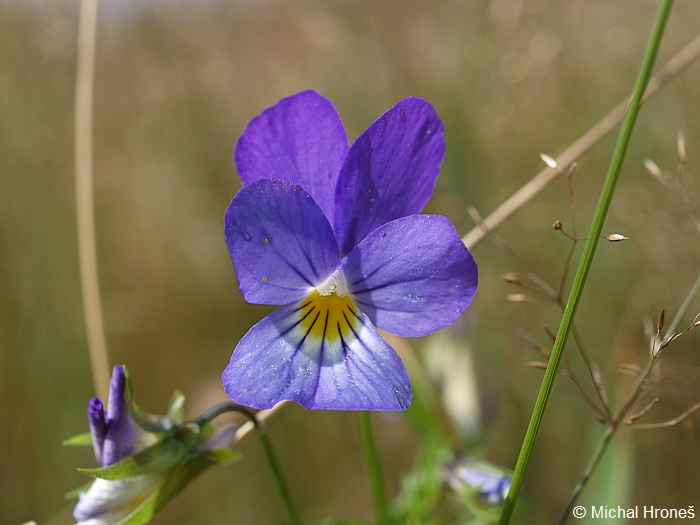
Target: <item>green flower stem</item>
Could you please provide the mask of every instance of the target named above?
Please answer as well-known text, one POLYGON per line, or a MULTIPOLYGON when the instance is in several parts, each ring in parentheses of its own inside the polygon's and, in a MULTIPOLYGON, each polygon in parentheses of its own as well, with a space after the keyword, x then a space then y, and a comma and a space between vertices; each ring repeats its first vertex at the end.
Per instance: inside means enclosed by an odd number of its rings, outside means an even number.
POLYGON ((609 424, 599 442, 584 473, 574 489, 565 507, 557 520, 556 525, 562 525, 571 514, 572 509, 581 492, 586 485, 592 474, 602 458, 612 438, 619 426, 609 424))
POLYGON ((663 0, 659 9, 651 36, 634 88, 627 113, 623 121, 618 139, 576 274, 547 367, 516 465, 510 490, 505 502, 500 524, 507 525, 510 521, 534 444, 555 379, 558 365, 571 329, 576 311, 578 306, 612 197, 626 151, 646 87, 648 83, 664 30, 674 0, 663 0))
POLYGON ((248 420, 252 422, 258 436, 271 471, 287 513, 288 519, 292 525, 301 525, 301 521, 298 516, 283 478, 282 473, 268 437, 261 423, 250 410, 245 407, 229 402, 224 402, 215 405, 206 411, 198 418, 197 423, 202 425, 210 421, 221 414, 228 412, 235 412, 244 415, 248 420))
POLYGON ((382 525, 387 525, 391 523, 390 514, 383 483, 380 463, 373 437, 370 415, 369 411, 359 411, 358 415, 367 471, 371 486, 373 498, 377 514, 382 525))
POLYGON ((301 521, 298 516, 287 489, 278 463, 275 456, 270 442, 261 425, 258 422, 255 427, 277 486, 285 506, 289 520, 292 525, 300 525, 301 521))

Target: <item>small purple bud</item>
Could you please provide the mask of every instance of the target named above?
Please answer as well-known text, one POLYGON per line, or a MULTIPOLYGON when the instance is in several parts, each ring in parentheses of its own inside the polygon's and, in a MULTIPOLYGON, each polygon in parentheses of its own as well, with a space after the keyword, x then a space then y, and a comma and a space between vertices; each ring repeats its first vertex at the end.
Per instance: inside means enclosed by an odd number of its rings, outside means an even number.
POLYGON ((130 518, 138 514, 138 523, 144 523, 195 476, 208 466, 226 463, 238 458, 233 451, 211 450, 228 448, 236 432, 236 426, 229 426, 217 432, 207 421, 180 425, 179 415, 185 398, 181 394, 175 395, 167 416, 162 417, 143 413, 133 403, 128 373, 124 366, 115 366, 113 372, 106 410, 99 398, 91 399, 88 408, 88 419, 95 455, 102 468, 88 472, 96 478, 88 488, 78 494, 79 501, 74 508, 73 515, 79 525, 110 525, 135 521, 130 518), (104 468, 130 457, 134 457, 133 461, 126 461, 116 469, 104 468), (150 447, 150 452, 135 456, 150 447), (146 514, 140 512, 148 505, 146 514), (161 423, 151 425, 152 420, 161 423), (149 425, 157 430, 149 430, 149 425))
POLYGON ((89 427, 92 438, 92 443, 95 455, 97 461, 101 464, 102 453, 105 436, 107 432, 107 423, 105 417, 104 409, 102 401, 99 398, 95 397, 90 400, 88 407, 88 417, 89 427))
POLYGON ((457 490, 466 485, 467 489, 476 490, 476 497, 483 503, 489 505, 497 505, 503 502, 507 496, 511 483, 511 476, 505 474, 496 467, 487 462, 470 459, 465 459, 454 463, 447 473, 447 479, 451 486, 457 490))
POLYGON ((109 399, 106 414, 106 430, 101 448, 100 464, 105 467, 115 463, 135 453, 147 444, 157 440, 138 425, 131 414, 130 408, 126 401, 125 392, 127 383, 125 371, 123 365, 116 365, 113 369, 110 387, 109 399))

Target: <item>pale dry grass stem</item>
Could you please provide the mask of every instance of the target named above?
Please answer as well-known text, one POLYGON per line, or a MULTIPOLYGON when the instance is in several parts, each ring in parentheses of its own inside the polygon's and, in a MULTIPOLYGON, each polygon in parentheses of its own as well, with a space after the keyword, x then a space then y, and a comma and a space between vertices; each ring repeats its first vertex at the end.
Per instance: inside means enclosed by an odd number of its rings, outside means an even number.
MULTIPOLYGON (((484 238, 486 231, 493 230, 547 186, 560 174, 558 167, 571 165, 617 126, 623 119, 630 100, 629 96, 617 106, 576 141, 555 158, 547 156, 554 163, 546 162, 547 166, 505 201, 466 235, 462 239, 466 246, 471 249, 484 238)), ((700 56, 700 34, 670 60, 650 79, 643 100, 647 99, 655 94, 669 81, 700 56)))
POLYGON ((77 57, 77 68, 75 97, 75 180, 77 227, 80 277, 84 318, 92 376, 96 392, 99 397, 106 399, 109 388, 110 373, 99 286, 95 237, 94 199, 93 192, 93 96, 97 14, 97 0, 81 0, 77 57))

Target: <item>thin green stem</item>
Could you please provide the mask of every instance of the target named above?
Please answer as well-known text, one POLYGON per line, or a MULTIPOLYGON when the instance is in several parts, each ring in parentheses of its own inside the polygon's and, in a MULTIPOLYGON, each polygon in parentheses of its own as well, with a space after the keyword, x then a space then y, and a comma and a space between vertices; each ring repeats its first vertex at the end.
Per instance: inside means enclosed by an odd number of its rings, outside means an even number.
POLYGON ((367 472, 371 486, 372 494, 376 511, 381 524, 386 525, 391 524, 390 514, 383 483, 381 468, 378 455, 373 437, 370 415, 369 411, 359 411, 358 416, 367 472))
POLYGON ((246 417, 256 428, 259 424, 255 415, 247 407, 231 402, 222 402, 212 406, 203 412, 195 421, 195 423, 201 426, 210 422, 217 417, 225 413, 232 412, 238 413, 246 417))
POLYGON ((622 423, 629 412, 637 401, 643 389, 644 385, 652 371, 656 361, 656 356, 652 355, 649 359, 644 369, 638 377, 633 387, 631 396, 629 398, 619 411, 615 419, 614 423, 618 424, 622 423))
POLYGON ((644 56, 643 60, 613 154, 610 165, 589 232, 553 348, 516 465, 510 490, 503 509, 500 524, 505 525, 509 523, 523 482, 525 472, 555 379, 558 365, 572 326, 608 210, 645 90, 648 83, 667 20, 674 0, 664 0, 659 9, 649 43, 644 56))
POLYGON ((700 291, 700 276, 699 274, 694 284, 686 298, 676 314, 668 327, 663 339, 664 340, 672 337, 681 320, 700 291))
POLYGON ((287 513, 289 520, 292 525, 301 525, 301 521, 298 516, 283 478, 280 467, 275 455, 270 441, 261 423, 251 411, 245 407, 231 402, 223 402, 213 406, 204 412, 196 421, 200 425, 205 424, 221 414, 228 412, 235 412, 244 415, 253 425, 258 436, 271 471, 287 513))
POLYGON ((300 525, 301 523, 287 489, 278 463, 267 435, 260 424, 255 424, 256 430, 271 470, 285 507, 289 520, 292 525, 300 525))
POLYGON ((556 525, 562 525, 570 514, 573 507, 581 492, 587 483, 590 477, 602 458, 614 434, 619 427, 610 424, 601 438, 583 475, 574 489, 565 507, 557 520, 556 525))

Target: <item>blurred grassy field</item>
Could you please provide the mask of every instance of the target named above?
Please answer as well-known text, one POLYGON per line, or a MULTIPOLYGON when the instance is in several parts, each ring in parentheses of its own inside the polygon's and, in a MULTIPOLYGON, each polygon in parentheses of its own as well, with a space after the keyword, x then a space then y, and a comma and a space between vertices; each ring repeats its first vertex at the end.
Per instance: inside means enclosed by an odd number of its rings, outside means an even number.
MULTIPOLYGON (((140 404, 150 412, 162 412, 174 388, 187 394, 190 416, 224 397, 218 378, 236 342, 268 309, 243 303, 223 240, 221 215, 240 185, 231 162, 232 145, 249 119, 279 98, 309 87, 333 99, 352 138, 398 100, 411 94, 429 99, 445 122, 448 150, 440 181, 427 211, 448 215, 464 235, 474 226, 466 207, 489 213, 540 169, 539 152, 556 155, 630 92, 657 6, 655 1, 564 0, 278 1, 105 1, 100 5, 95 96, 95 190, 99 268, 111 361, 129 365, 140 404)), ((77 8, 76 1, 0 0, 0 478, 0 523, 11 525, 32 519, 53 525, 72 523, 62 494, 87 481, 74 467, 94 465, 89 451, 61 448, 61 440, 86 430, 85 408, 92 393, 80 299, 73 183, 73 117, 77 8)), ((667 308, 672 318, 700 269, 699 234, 677 196, 654 180, 642 167, 646 156, 673 172, 677 167, 676 134, 682 128, 688 143, 687 185, 697 212, 700 201, 700 64, 694 64, 644 107, 605 231, 627 234, 629 242, 601 245, 579 313, 579 329, 614 398, 631 384, 617 369, 624 362, 644 363, 645 349, 642 320, 667 308)), ((535 358, 518 333, 524 329, 546 344, 545 325, 556 329, 559 316, 555 305, 506 303, 505 295, 516 290, 503 283, 500 275, 518 268, 517 260, 486 240, 472 250, 481 270, 479 294, 466 315, 466 342, 472 350, 482 415, 476 442, 483 456, 513 467, 542 374, 525 363, 535 358)), ((368 520, 373 513, 361 466, 356 423, 353 414, 308 412, 294 406, 268 424, 298 506, 308 522, 330 515, 368 520)), ((593 479, 588 496, 592 504, 700 507, 700 453, 697 415, 673 429, 628 432, 610 458, 618 462, 593 479), (626 501, 602 501, 609 485, 626 501)), ((518 523, 551 523, 576 482, 602 426, 563 379, 556 386, 526 480, 518 523)), ((159 524, 284 523, 283 513, 257 442, 242 443, 243 462, 201 476, 153 522, 159 524)), ((552 283, 559 283, 569 243, 550 227, 558 218, 570 227, 568 192, 560 180, 529 203, 497 231, 525 265, 552 283)), ((700 399, 700 333, 673 345, 661 364, 660 403, 647 417, 650 422, 672 418, 700 399)), ((390 494, 397 494, 399 477, 410 467, 419 443, 419 432, 400 415, 377 419, 378 440, 390 494)), ((582 159, 575 177, 576 213, 580 231, 586 231, 611 152, 612 138, 606 138, 582 159)), ((677 1, 658 61, 662 63, 696 35, 700 4, 693 0, 677 1)), ((419 356, 431 339, 411 341, 419 356)))

